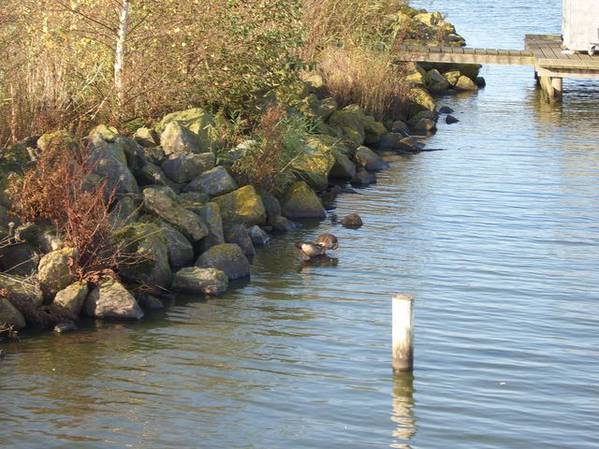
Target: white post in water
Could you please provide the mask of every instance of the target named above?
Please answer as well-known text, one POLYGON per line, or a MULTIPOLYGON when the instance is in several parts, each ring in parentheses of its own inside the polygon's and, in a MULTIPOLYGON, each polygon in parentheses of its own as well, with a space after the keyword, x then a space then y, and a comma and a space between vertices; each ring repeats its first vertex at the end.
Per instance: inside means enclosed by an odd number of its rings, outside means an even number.
POLYGON ((392 302, 392 366, 394 372, 404 372, 413 370, 413 332, 412 328, 413 322, 413 304, 414 298, 410 295, 404 294, 400 294, 393 297, 392 302))

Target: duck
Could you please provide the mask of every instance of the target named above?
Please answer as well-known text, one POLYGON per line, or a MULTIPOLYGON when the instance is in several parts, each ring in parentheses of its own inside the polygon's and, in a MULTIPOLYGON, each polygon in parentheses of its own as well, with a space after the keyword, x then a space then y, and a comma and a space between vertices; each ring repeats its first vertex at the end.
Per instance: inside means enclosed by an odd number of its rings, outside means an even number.
POLYGON ((321 245, 317 243, 311 242, 296 242, 295 245, 300 252, 304 260, 309 260, 320 257, 326 255, 326 248, 321 245))
POLYGON ((327 250, 336 250, 338 247, 338 238, 334 235, 329 233, 325 233, 318 236, 315 241, 316 244, 321 246, 327 250))

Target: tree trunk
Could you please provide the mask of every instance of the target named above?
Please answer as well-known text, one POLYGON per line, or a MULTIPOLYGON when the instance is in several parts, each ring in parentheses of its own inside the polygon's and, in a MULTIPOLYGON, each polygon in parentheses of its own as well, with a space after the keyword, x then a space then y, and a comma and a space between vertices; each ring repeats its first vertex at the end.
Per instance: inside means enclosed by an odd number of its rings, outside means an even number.
POLYGON ((114 67, 114 83, 119 107, 124 104, 125 96, 125 92, 123 76, 125 49, 125 44, 128 28, 130 8, 130 0, 122 0, 121 4, 121 8, 119 16, 119 25, 116 44, 114 67))

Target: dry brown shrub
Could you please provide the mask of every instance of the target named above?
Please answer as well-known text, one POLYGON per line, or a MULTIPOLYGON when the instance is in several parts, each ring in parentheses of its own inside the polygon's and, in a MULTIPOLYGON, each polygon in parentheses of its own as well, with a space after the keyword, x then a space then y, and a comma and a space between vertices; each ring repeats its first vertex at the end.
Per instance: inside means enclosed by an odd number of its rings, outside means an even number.
POLYGON ((393 58, 389 53, 357 47, 331 47, 322 52, 318 69, 327 87, 340 106, 345 106, 349 104, 358 104, 369 113, 380 119, 386 116, 397 116, 404 106, 408 97, 409 87, 405 81, 405 75, 401 67, 395 64, 393 58))
POLYGON ((111 238, 112 233, 109 218, 109 208, 114 199, 114 191, 107 193, 105 181, 95 185, 88 185, 88 179, 94 168, 88 162, 87 151, 76 150, 60 145, 50 145, 40 156, 36 165, 25 173, 23 177, 13 180, 9 187, 14 213, 23 221, 52 223, 62 235, 66 244, 77 249, 79 256, 72 270, 82 278, 87 278, 98 273, 113 270, 118 266, 118 251, 111 238))

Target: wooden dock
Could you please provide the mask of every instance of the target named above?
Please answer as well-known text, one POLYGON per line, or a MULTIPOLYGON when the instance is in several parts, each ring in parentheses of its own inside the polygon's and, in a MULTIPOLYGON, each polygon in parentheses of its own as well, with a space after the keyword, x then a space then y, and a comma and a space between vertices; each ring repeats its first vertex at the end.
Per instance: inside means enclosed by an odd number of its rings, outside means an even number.
POLYGON ((428 62, 438 63, 520 65, 533 67, 535 71, 535 76, 545 93, 552 99, 560 98, 562 94, 562 78, 582 78, 599 79, 599 55, 593 56, 580 53, 567 53, 562 50, 562 40, 560 35, 525 35, 525 50, 507 50, 483 48, 437 47, 402 45, 398 54, 398 61, 428 62))

